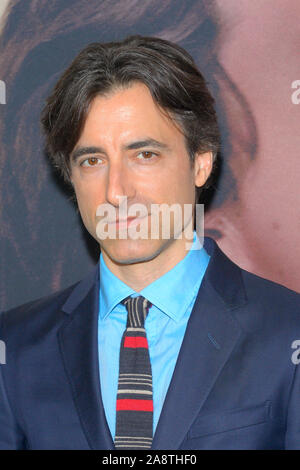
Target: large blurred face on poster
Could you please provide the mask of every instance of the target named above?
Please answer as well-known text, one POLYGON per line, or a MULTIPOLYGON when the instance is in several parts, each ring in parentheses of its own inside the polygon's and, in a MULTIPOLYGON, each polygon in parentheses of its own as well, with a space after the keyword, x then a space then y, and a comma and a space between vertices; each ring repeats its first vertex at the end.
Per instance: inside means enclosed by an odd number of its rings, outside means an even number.
MULTIPOLYGON (((212 227, 221 231, 220 246, 236 261, 242 262, 243 267, 264 277, 270 278, 295 290, 300 290, 299 275, 300 244, 299 239, 300 218, 299 214, 300 200, 299 182, 300 176, 300 161, 299 157, 300 139, 299 127, 300 117, 300 105, 292 100, 293 92, 292 83, 299 78, 299 55, 300 33, 299 24, 300 4, 297 0, 262 2, 258 0, 241 2, 218 0, 221 18, 224 18, 220 36, 225 37, 218 54, 219 61, 247 101, 255 122, 257 137, 256 151, 252 161, 246 160, 239 148, 230 155, 230 166, 236 182, 236 194, 226 200, 218 210, 209 212, 206 221, 206 228, 212 227)), ((234 114, 230 124, 234 139, 238 140, 238 136, 234 134, 235 126, 234 114)))

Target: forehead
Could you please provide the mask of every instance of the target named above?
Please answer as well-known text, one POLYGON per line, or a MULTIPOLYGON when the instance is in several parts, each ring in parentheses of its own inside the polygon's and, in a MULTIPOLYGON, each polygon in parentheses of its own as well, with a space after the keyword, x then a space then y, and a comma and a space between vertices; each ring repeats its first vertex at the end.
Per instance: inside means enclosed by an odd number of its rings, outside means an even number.
POLYGON ((163 109, 154 101, 148 88, 143 83, 135 82, 124 88, 118 88, 105 95, 96 96, 90 104, 85 123, 78 144, 91 139, 115 140, 130 139, 137 136, 144 137, 147 133, 148 137, 181 140, 183 139, 183 135, 179 127, 171 118, 167 111, 163 109))

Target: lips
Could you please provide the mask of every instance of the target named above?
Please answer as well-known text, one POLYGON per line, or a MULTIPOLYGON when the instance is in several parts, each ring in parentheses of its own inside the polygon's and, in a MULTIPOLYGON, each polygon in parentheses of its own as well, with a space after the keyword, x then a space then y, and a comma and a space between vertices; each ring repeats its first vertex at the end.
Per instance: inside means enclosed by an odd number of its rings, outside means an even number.
POLYGON ((122 219, 118 219, 106 222, 109 223, 117 223, 130 222, 130 221, 135 219, 137 217, 127 217, 129 218, 122 219))
POLYGON ((138 225, 142 220, 146 218, 145 216, 141 217, 129 217, 125 219, 117 219, 113 221, 108 221, 107 223, 110 225, 114 225, 118 228, 125 228, 131 225, 138 225))

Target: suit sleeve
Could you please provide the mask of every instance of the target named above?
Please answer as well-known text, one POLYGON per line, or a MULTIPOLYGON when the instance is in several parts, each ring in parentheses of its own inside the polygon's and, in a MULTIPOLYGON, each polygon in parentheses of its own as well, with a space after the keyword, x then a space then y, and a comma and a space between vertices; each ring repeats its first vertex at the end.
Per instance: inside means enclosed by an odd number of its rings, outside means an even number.
MULTIPOLYGON (((0 363, 0 450, 11 450, 24 449, 26 448, 25 441, 25 437, 18 425, 16 421, 10 405, 6 390, 4 378, 4 368, 9 366, 5 362, 4 364, 0 363)), ((2 328, 3 316, 0 311, 0 338, 3 342, 2 335, 3 330, 2 328)))
POLYGON ((300 450, 300 364, 295 366, 295 371, 293 385, 291 390, 289 404, 288 408, 287 421, 285 441, 285 449, 290 450, 300 450))

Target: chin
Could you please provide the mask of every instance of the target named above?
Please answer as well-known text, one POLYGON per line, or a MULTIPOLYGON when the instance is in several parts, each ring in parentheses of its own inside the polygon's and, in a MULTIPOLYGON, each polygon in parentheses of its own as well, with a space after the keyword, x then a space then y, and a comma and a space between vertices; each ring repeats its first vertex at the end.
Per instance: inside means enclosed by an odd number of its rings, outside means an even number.
POLYGON ((114 262, 120 264, 131 264, 148 261, 154 258, 163 250, 166 240, 151 240, 117 240, 109 241, 107 240, 101 243, 101 247, 111 259, 114 262))

